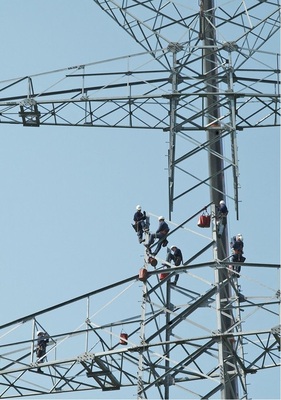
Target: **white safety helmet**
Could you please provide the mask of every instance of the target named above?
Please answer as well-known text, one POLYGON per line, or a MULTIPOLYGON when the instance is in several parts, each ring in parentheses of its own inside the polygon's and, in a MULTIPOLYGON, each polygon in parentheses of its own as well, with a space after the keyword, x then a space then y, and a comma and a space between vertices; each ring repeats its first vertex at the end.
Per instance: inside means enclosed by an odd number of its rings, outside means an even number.
POLYGON ((45 333, 42 331, 38 331, 37 334, 37 336, 43 335, 45 333))
POLYGON ((176 248, 178 247, 176 245, 172 245, 171 248, 171 249, 176 248))
POLYGON ((218 203, 221 204, 225 204, 225 202, 226 201, 222 200, 218 203))
POLYGON ((162 216, 159 216, 158 218, 159 222, 160 220, 164 220, 166 219, 162 216))
POLYGON ((243 237, 242 234, 237 234, 236 239, 239 240, 243 241, 243 237))
POLYGON ((136 208, 136 210, 140 211, 141 210, 141 206, 139 205, 137 205, 136 208))

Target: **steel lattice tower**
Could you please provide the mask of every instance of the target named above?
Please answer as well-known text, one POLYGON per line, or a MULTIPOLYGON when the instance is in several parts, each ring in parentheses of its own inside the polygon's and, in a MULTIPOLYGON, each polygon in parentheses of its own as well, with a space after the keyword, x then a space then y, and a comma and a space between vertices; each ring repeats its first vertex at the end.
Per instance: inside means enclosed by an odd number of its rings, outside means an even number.
MULTIPOLYGON (((221 6, 213 0, 203 0, 187 6, 185 1, 93 1, 144 48, 144 52, 130 57, 131 69, 118 71, 119 83, 111 83, 107 74, 97 73, 98 63, 77 66, 51 91, 36 91, 38 76, 29 76, 18 81, 2 85, 0 103, 1 123, 38 127, 42 125, 81 126, 91 128, 110 128, 161 130, 169 134, 168 173, 170 221, 187 200, 198 205, 198 194, 209 201, 201 205, 170 232, 171 237, 176 230, 188 228, 205 208, 210 208, 212 218, 211 235, 206 244, 181 266, 176 269, 171 265, 164 271, 169 274, 160 279, 159 269, 151 270, 148 258, 145 254, 143 269, 149 272, 144 280, 138 275, 0 326, 1 331, 8 340, 1 345, 3 363, 0 375, 1 394, 4 398, 95 389, 109 391, 135 386, 138 398, 175 398, 180 390, 187 396, 205 399, 220 395, 222 399, 248 399, 247 375, 268 367, 279 367, 280 331, 278 327, 280 292, 266 293, 260 304, 241 295, 238 277, 230 271, 227 228, 218 238, 214 208, 222 198, 233 202, 239 219, 239 182, 237 134, 248 129, 280 126, 280 70, 278 48, 271 49, 280 31, 280 1, 232 1, 221 6), (34 352, 36 328, 43 327, 42 317, 50 313, 63 322, 63 309, 72 305, 87 317, 68 326, 64 322, 51 337, 42 385, 37 385, 36 362, 34 352), (114 317, 97 319, 92 305, 101 298, 108 307, 113 300, 122 303, 123 292, 130 293, 138 305, 135 286, 141 287, 141 308, 129 317, 125 311, 113 321, 114 317), (266 326, 258 324, 255 330, 246 328, 247 318, 241 316, 241 303, 245 309, 258 308, 262 314, 270 315, 266 326), (178 271, 182 277, 196 280, 197 286, 192 291, 189 285, 172 286, 171 279, 178 271), (226 192, 225 177, 231 174, 233 185, 232 193, 226 192), (119 330, 126 329, 125 347, 119 343, 119 330), (199 171, 193 166, 199 163, 205 166, 199 171), (247 343, 247 357, 243 350, 247 343)), ((245 268, 260 268, 266 265, 245 263, 245 268)), ((279 268, 279 264, 267 264, 269 273, 279 268)))

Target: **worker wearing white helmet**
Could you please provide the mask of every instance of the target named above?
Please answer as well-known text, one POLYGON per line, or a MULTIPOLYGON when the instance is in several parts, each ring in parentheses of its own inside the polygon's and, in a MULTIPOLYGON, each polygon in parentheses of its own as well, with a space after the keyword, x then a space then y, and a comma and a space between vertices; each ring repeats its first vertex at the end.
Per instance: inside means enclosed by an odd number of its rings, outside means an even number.
POLYGON ((217 208, 217 227, 218 237, 222 237, 221 236, 225 228, 227 221, 228 210, 224 200, 222 200, 219 202, 219 206, 217 208))
MULTIPOLYGON (((38 331, 37 334, 38 337, 37 342, 36 352, 37 358, 38 356, 37 362, 40 363, 44 362, 46 351, 47 343, 49 342, 49 338, 48 334, 42 331, 38 331)), ((43 372, 40 367, 36 370, 40 373, 44 373, 43 372)))
POLYGON ((143 234, 145 230, 148 230, 148 219, 144 210, 142 213, 141 209, 142 211, 141 205, 137 205, 136 207, 136 211, 133 217, 134 224, 132 224, 132 225, 136 232, 138 237, 139 243, 141 243, 145 241, 145 239, 143 239, 143 234))
MULTIPOLYGON (((243 256, 244 252, 244 245, 243 238, 242 234, 236 234, 238 235, 234 236, 232 240, 230 245, 231 245, 232 252, 233 254, 231 260, 236 263, 240 262, 242 263, 247 259, 243 256)), ((234 269, 237 273, 236 276, 238 277, 240 276, 241 266, 242 265, 237 265, 239 266, 235 266, 234 269)))
POLYGON ((168 241, 166 239, 167 236, 169 231, 170 230, 168 225, 165 221, 165 219, 162 215, 158 217, 159 224, 158 228, 156 232, 150 235, 149 241, 147 245, 145 246, 149 249, 154 242, 157 237, 159 240, 157 244, 156 248, 152 255, 156 255, 160 250, 162 245, 167 245, 168 241))
POLYGON ((222 214, 226 216, 228 214, 228 210, 226 204, 224 200, 221 200, 219 203, 218 210, 219 214, 222 214))

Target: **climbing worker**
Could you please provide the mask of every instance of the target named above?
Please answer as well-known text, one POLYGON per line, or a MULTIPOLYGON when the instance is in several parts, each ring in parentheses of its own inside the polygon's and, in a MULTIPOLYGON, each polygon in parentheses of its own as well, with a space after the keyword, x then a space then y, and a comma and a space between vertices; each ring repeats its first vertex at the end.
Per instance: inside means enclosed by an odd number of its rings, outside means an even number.
MULTIPOLYGON (((175 266, 179 266, 183 261, 183 258, 181 250, 175 245, 172 245, 171 247, 171 251, 168 250, 166 261, 168 261, 170 264, 172 260, 175 266)), ((175 285, 176 285, 178 281, 179 277, 179 274, 177 274, 176 273, 174 282, 170 282, 175 285)))
MULTIPOLYGON (((44 362, 44 360, 46 352, 46 348, 48 341, 49 343, 49 338, 48 334, 43 332, 44 331, 38 331, 37 334, 38 339, 37 340, 36 354, 38 359, 37 358, 37 362, 44 362)), ((44 373, 43 372, 40 367, 36 370, 40 373, 44 373)))
MULTIPOLYGON (((243 237, 241 234, 237 234, 237 235, 233 237, 231 242, 230 245, 232 252, 232 259, 231 257, 232 262, 239 262, 243 263, 246 259, 243 255, 244 251, 243 250, 244 246, 243 237)), ((238 272, 236 273, 237 277, 241 276, 239 275, 241 270, 241 265, 234 267, 234 271, 238 272)))
POLYGON ((217 208, 217 221, 218 237, 222 237, 221 236, 225 228, 227 221, 228 210, 224 200, 222 200, 219 202, 219 206, 217 208))
POLYGON ((145 239, 143 239, 143 233, 146 229, 148 232, 148 225, 146 213, 144 210, 142 213, 141 209, 141 206, 139 205, 136 206, 136 211, 133 217, 134 223, 132 225, 136 232, 139 240, 139 243, 141 243, 145 241, 145 239))
POLYGON ((169 243, 166 239, 167 236, 169 231, 170 230, 168 225, 165 221, 165 219, 163 216, 159 216, 158 220, 159 222, 159 226, 156 232, 150 235, 148 243, 146 246, 149 249, 154 242, 157 237, 159 240, 157 244, 156 248, 152 255, 157 255, 160 250, 162 245, 166 245, 169 243))

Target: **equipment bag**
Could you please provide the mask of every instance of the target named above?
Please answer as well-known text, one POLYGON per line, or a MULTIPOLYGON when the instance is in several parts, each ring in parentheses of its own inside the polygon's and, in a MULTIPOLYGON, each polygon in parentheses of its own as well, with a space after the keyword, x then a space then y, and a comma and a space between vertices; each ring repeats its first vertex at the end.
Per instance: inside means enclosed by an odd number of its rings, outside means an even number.
POLYGON ((203 211, 202 215, 200 216, 198 221, 197 226, 202 228, 206 228, 210 227, 210 220, 211 220, 210 216, 207 211, 203 211))

